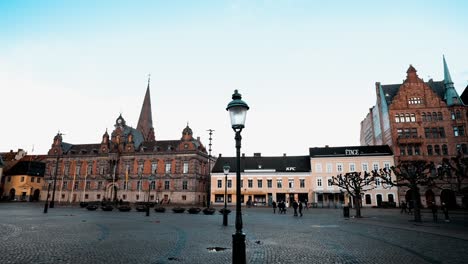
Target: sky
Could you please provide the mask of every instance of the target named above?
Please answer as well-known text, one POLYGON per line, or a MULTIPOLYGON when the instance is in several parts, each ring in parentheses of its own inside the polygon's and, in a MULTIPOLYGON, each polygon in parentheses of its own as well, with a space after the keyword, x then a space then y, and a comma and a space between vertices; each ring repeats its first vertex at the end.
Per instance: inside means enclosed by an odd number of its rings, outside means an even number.
POLYGON ((63 141, 74 144, 99 143, 106 129, 111 131, 120 112, 130 126, 136 127, 146 89, 149 73, 153 121, 157 141, 180 139, 187 122, 204 146, 208 145, 208 129, 213 129, 212 155, 235 156, 234 135, 226 108, 236 88, 250 108, 242 135, 242 152, 248 155, 259 152, 264 156, 293 155, 307 155, 310 147, 359 145, 360 123, 376 101, 375 82, 386 84, 402 83, 410 63, 418 70, 419 78, 443 80, 442 56, 445 55, 456 90, 460 95, 468 84, 468 1, 287 1, 283 0, 179 1, 45 1, 26 0, 12 1, 0 0, 0 153, 21 148, 34 155, 47 153, 57 132, 63 133, 63 141))

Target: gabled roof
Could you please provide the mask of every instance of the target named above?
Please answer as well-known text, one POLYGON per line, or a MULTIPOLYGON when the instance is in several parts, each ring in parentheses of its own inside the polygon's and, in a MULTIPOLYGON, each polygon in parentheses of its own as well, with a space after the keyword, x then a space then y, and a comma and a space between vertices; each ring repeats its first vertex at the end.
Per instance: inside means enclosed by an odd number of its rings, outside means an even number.
POLYGON ((44 162, 38 161, 30 161, 22 160, 17 163, 10 169, 5 172, 5 175, 21 175, 40 176, 44 176, 46 164, 44 162))
MULTIPOLYGON (((388 85, 381 85, 388 106, 389 105, 390 105, 398 92, 402 84, 390 84, 388 85)), ((442 99, 440 100, 444 100, 445 94, 445 88, 444 81, 433 81, 431 78, 428 82, 424 82, 442 99)))
MULTIPOLYGON (((310 172, 310 156, 286 156, 264 157, 257 157, 241 157, 241 172, 245 172, 247 170, 259 170, 257 171, 266 170, 273 170, 276 172, 310 172)), ((223 166, 227 163, 230 167, 230 171, 234 173, 237 169, 236 162, 236 157, 219 157, 216 162, 212 170, 213 173, 223 173, 223 166)))
POLYGON ((317 147, 309 149, 310 154, 310 158, 329 157, 341 157, 364 156, 388 156, 393 155, 391 148, 387 145, 375 145, 371 146, 352 146, 330 147, 317 147))

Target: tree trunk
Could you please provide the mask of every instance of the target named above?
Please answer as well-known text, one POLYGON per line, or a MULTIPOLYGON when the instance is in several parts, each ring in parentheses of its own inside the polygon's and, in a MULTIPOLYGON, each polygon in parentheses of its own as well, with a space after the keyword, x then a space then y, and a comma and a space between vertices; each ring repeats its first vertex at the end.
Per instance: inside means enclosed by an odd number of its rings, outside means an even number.
POLYGON ((361 197, 362 196, 358 195, 354 197, 354 201, 356 208, 356 218, 361 218, 361 197))
POLYGON ((414 209, 414 221, 417 222, 422 222, 421 216, 420 205, 421 204, 420 200, 420 196, 419 189, 417 186, 418 185, 413 185, 414 188, 412 188, 412 197, 414 209))

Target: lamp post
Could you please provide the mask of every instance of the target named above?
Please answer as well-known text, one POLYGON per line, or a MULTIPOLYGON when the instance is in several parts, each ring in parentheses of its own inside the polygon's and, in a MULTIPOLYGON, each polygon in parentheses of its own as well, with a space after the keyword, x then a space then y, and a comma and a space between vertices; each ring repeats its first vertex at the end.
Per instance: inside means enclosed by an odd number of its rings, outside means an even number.
POLYGON ((237 264, 242 264, 246 263, 246 258, 245 235, 242 230, 241 199, 241 187, 240 162, 241 132, 244 127, 247 111, 250 107, 242 100, 241 94, 238 93, 237 89, 232 96, 232 101, 228 105, 226 109, 230 113, 231 125, 235 133, 236 149, 236 216, 235 223, 236 231, 233 235, 233 240, 232 263, 237 264))
POLYGON ((226 226, 228 225, 228 221, 227 204, 227 175, 228 175, 230 170, 230 166, 226 164, 226 165, 223 166, 223 170, 225 175, 225 188, 224 203, 223 220, 223 225, 226 226))
POLYGON ((59 162, 59 154, 57 154, 56 162, 56 166, 55 171, 53 182, 53 189, 51 201, 49 206, 50 208, 54 208, 55 195, 56 187, 56 183, 58 170, 59 162))
POLYGON ((151 185, 152 181, 154 181, 155 177, 153 176, 149 176, 148 180, 149 184, 148 197, 148 202, 146 210, 146 216, 149 216, 150 214, 150 201, 151 185))
POLYGON ((52 183, 52 180, 48 180, 47 183, 48 183, 47 194, 46 201, 44 207, 44 213, 47 213, 48 211, 49 201, 48 197, 49 198, 50 187, 52 183))

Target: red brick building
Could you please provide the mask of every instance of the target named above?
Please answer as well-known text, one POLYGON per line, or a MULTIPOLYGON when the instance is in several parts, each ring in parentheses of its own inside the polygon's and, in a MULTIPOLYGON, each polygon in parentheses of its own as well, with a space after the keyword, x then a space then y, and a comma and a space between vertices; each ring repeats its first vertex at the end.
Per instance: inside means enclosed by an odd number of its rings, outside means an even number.
MULTIPOLYGON (((137 127, 136 129, 127 125, 123 116, 119 115, 115 122, 114 129, 109 136, 107 129, 103 135, 101 142, 88 144, 72 144, 64 142, 60 132, 55 136, 46 161, 46 179, 53 179, 56 174, 56 186, 55 201, 62 203, 73 203, 83 201, 120 200, 132 202, 144 201, 185 204, 202 204, 206 199, 209 173, 207 152, 199 138, 194 138, 193 133, 188 124, 182 131, 180 139, 170 140, 156 140, 152 120, 149 84, 148 85, 137 127)), ((43 192, 48 192, 44 186, 43 192)), ((41 195, 45 200, 46 194, 41 195)))
MULTIPOLYGON (((454 86, 444 57, 443 61, 444 71, 444 78, 441 82, 430 79, 427 83, 418 77, 416 69, 412 65, 408 68, 406 78, 402 84, 396 84, 384 85, 377 81, 376 86, 377 104, 370 109, 369 115, 361 122, 361 145, 374 145, 387 144, 393 149, 396 165, 399 161, 412 160, 426 160, 437 164, 441 164, 442 159, 454 157, 458 154, 468 155, 467 118, 467 112, 468 108, 460 98, 454 86)), ((435 201, 438 205, 442 201, 454 206, 455 204, 462 205, 462 192, 468 193, 468 189, 460 190, 453 189, 450 185, 445 185, 442 190, 436 189, 421 189, 423 206, 429 201, 435 201)), ((409 197, 408 190, 402 189, 400 195, 409 197)))

